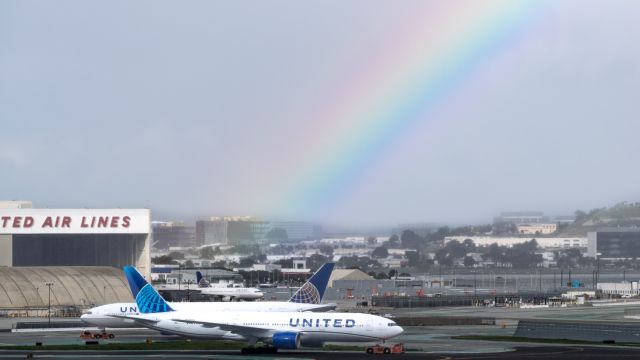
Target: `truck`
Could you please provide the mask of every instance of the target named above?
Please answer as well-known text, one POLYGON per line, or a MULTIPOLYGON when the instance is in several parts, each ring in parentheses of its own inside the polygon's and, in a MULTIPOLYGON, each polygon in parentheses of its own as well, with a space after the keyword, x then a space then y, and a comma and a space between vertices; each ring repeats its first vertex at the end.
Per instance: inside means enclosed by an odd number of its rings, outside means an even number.
POLYGON ((81 332, 80 337, 82 339, 115 339, 115 334, 106 332, 106 330, 102 330, 102 332, 96 333, 95 334, 90 332, 86 330, 81 332))
POLYGON ((403 354, 407 351, 403 343, 399 343, 391 346, 385 346, 377 344, 371 347, 366 347, 366 353, 371 355, 376 354, 403 354))

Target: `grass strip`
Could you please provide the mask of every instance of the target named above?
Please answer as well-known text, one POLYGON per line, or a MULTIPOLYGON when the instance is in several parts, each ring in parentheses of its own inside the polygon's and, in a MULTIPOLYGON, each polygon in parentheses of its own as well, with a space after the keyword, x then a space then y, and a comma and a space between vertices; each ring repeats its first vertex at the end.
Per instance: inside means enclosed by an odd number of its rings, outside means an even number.
MULTIPOLYGON (((91 344, 87 345, 83 344, 47 345, 40 346, 26 345, 0 346, 0 350, 20 350, 31 351, 44 350, 81 351, 85 350, 98 351, 123 350, 138 350, 142 351, 147 350, 238 350, 247 346, 245 343, 229 341, 169 341, 155 342, 148 344, 143 342, 137 343, 109 343, 91 344)), ((341 350, 345 351, 354 350, 362 350, 362 347, 354 346, 332 345, 326 345, 321 349, 330 351, 341 350)))
POLYGON ((505 336, 475 335, 461 335, 451 337, 452 339, 463 340, 478 340, 491 341, 514 342, 540 343, 555 344, 571 344, 594 345, 613 345, 637 347, 640 346, 638 343, 625 343, 621 342, 609 343, 582 340, 562 339, 529 338, 525 337, 505 336))

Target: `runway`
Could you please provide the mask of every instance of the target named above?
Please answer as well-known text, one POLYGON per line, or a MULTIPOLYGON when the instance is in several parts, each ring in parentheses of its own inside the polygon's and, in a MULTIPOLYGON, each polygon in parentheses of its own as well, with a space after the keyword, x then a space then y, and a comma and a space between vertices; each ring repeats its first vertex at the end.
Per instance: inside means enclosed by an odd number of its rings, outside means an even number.
POLYGON ((134 358, 139 359, 229 359, 237 360, 252 359, 270 359, 279 358, 309 360, 318 360, 342 358, 347 359, 374 359, 380 357, 387 358, 441 360, 465 360, 480 359, 484 360, 521 358, 532 359, 559 360, 610 359, 631 359, 640 357, 640 349, 626 348, 572 346, 557 346, 551 347, 543 346, 535 347, 519 347, 509 352, 472 354, 474 353, 458 354, 414 352, 401 355, 368 355, 363 352, 341 351, 281 351, 277 354, 271 355, 241 355, 239 351, 110 351, 106 352, 84 351, 0 351, 0 359, 25 359, 31 353, 35 359, 41 358, 52 359, 88 359, 101 360, 134 358))

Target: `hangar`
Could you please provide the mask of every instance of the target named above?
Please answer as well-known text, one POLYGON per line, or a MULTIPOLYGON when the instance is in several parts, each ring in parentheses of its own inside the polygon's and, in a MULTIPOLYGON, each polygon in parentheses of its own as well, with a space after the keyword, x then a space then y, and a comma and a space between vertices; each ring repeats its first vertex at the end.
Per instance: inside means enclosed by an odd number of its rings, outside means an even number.
POLYGON ((49 292, 46 283, 52 283, 52 305, 82 306, 123 300, 130 301, 131 297, 121 270, 124 265, 135 265, 145 278, 150 278, 151 221, 149 209, 33 209, 30 202, 0 202, 0 308, 41 306, 43 291, 49 292))
POLYGON ((121 302, 132 302, 132 296, 127 284, 122 270, 114 267, 80 267, 63 266, 59 267, 28 267, 0 268, 0 309, 45 309, 50 303, 53 309, 58 309, 62 307, 88 307, 98 304, 121 302))

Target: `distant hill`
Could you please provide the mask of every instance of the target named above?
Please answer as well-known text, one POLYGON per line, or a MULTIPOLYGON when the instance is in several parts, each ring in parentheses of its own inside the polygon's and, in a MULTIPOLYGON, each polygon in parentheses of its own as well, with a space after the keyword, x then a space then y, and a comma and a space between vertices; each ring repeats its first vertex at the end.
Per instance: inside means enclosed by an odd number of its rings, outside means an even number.
POLYGON ((588 212, 589 213, 580 210, 576 211, 576 219, 574 223, 562 228, 559 232, 559 236, 585 236, 590 231, 594 231, 599 228, 604 227, 623 227, 636 226, 640 227, 640 202, 632 203, 623 202, 611 207, 594 209, 588 212))

